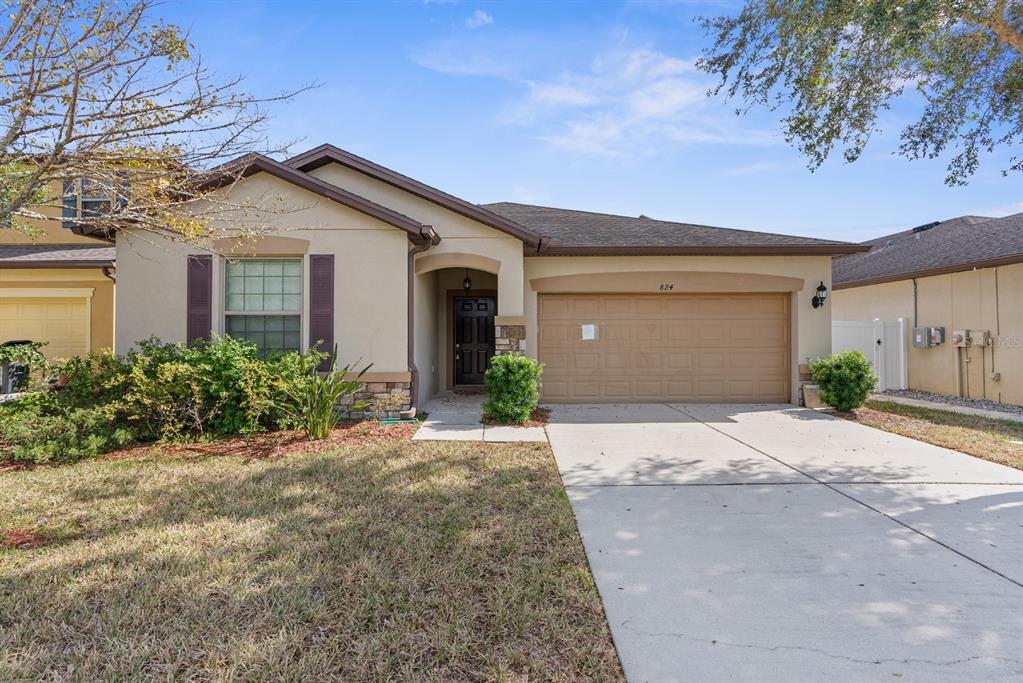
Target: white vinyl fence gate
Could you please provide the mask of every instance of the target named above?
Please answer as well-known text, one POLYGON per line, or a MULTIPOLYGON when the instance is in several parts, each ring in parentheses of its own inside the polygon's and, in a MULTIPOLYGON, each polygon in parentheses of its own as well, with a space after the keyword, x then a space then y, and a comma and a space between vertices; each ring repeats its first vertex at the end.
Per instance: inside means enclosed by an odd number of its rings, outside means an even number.
POLYGON ((867 321, 832 321, 832 352, 860 351, 872 364, 875 373, 879 379, 877 390, 882 391, 889 389, 908 389, 908 373, 907 354, 908 338, 905 318, 889 321, 877 319, 867 321))

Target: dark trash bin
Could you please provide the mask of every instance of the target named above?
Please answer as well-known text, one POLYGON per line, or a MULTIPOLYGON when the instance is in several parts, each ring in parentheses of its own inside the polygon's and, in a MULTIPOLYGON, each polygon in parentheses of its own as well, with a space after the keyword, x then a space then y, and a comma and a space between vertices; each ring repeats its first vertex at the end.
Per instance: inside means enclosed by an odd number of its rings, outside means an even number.
MULTIPOLYGON (((22 391, 27 387, 29 375, 29 365, 3 359, 0 363, 0 394, 7 394, 22 391)), ((7 347, 33 344, 30 340, 13 340, 2 343, 0 347, 7 347)))

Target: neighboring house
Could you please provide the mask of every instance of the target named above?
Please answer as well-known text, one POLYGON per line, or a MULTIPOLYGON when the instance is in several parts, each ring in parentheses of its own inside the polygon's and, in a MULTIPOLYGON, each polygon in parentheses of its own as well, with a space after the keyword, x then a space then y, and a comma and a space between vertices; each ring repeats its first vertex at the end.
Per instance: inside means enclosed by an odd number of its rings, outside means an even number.
MULTIPOLYGON (((78 186, 69 184, 64 194, 63 222, 38 220, 30 221, 34 230, 32 236, 10 229, 0 229, 0 343, 12 340, 26 340, 46 342, 43 352, 50 359, 84 354, 90 351, 114 347, 114 247, 111 243, 76 234, 72 229, 74 218, 80 210, 89 211, 94 205, 90 197, 79 197, 78 186)), ((54 209, 55 219, 61 215, 54 209)))
POLYGON ((231 220, 222 205, 259 203, 275 207, 263 220, 273 231, 256 242, 217 241, 209 251, 118 234, 117 351, 125 352, 138 340, 154 335, 171 342, 225 333, 254 340, 262 349, 304 349, 322 339, 326 349, 337 343, 344 361, 371 362, 367 392, 408 392, 413 404, 445 389, 479 385, 492 355, 517 350, 545 363, 543 394, 547 401, 602 402, 626 401, 795 402, 799 394, 799 364, 830 352, 831 316, 827 307, 813 308, 810 302, 820 282, 830 284, 832 256, 862 251, 865 247, 839 242, 508 203, 478 206, 326 144, 281 163, 258 155, 244 157, 245 179, 222 189, 227 195, 216 216, 222 227, 250 226, 254 219, 242 210, 231 220))
POLYGON ((1001 218, 965 216, 914 228, 865 243, 871 250, 834 260, 832 314, 835 320, 907 319, 909 327, 944 327, 945 342, 929 348, 908 348, 909 388, 1023 405, 1023 213, 1001 218), (966 347, 954 347, 953 332, 967 329, 974 343, 966 347))

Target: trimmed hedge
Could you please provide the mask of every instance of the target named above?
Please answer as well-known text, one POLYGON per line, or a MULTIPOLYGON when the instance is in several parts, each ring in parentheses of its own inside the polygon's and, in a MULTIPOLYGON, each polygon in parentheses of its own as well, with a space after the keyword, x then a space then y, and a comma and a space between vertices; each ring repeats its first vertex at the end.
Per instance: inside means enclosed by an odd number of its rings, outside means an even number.
POLYGON ((539 392, 543 366, 535 360, 516 354, 508 354, 493 357, 484 378, 489 400, 483 406, 484 414, 496 421, 522 423, 528 421, 539 402, 539 392))
POLYGON ((863 405, 876 387, 878 380, 873 373, 869 362, 858 350, 833 355, 828 358, 815 360, 811 364, 811 371, 814 381, 819 385, 821 398, 827 404, 840 411, 848 411, 863 405))

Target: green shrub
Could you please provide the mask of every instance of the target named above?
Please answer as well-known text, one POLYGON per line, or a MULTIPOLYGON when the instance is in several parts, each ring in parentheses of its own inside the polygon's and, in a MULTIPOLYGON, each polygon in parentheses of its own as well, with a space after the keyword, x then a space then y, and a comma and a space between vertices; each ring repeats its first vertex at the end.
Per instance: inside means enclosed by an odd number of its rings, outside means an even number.
POLYGON ((0 459, 9 461, 42 463, 54 461, 74 461, 96 455, 126 445, 134 439, 131 432, 119 424, 109 411, 99 408, 66 408, 60 405, 53 394, 31 393, 17 401, 0 405, 0 459))
MULTIPOLYGON (((304 427, 311 433, 329 432, 337 420, 329 397, 341 398, 357 391, 361 383, 344 380, 351 367, 336 369, 323 379, 314 370, 326 355, 313 350, 304 354, 282 353, 261 360, 253 343, 228 337, 217 338, 191 346, 163 343, 153 337, 140 343, 122 359, 107 351, 64 360, 54 369, 57 391, 30 393, 17 402, 0 405, 0 460, 34 461, 71 460, 93 456, 134 441, 199 439, 252 433, 272 429, 304 427)), ((38 353, 36 349, 20 349, 18 353, 38 353)))
POLYGON ((340 420, 343 412, 350 409, 361 409, 365 405, 354 402, 346 407, 342 405, 347 397, 352 396, 362 388, 361 378, 371 365, 355 373, 352 365, 337 368, 337 348, 335 344, 328 372, 322 375, 316 369, 321 359, 303 357, 305 372, 302 379, 284 385, 285 399, 278 403, 279 409, 289 416, 293 422, 303 428, 311 440, 326 439, 340 420), (354 375, 354 379, 347 379, 347 375, 354 375))
POLYGON ((822 400, 837 410, 846 411, 862 406, 875 388, 878 380, 872 371, 869 361, 858 350, 833 355, 829 358, 816 360, 811 363, 811 372, 814 380, 819 386, 822 400))
POLYGON ((100 352, 93 352, 83 357, 73 357, 62 361, 54 370, 60 388, 59 393, 59 401, 62 406, 70 408, 82 408, 108 404, 125 395, 130 366, 107 349, 100 352))
POLYGON ((129 366, 127 389, 121 399, 115 402, 118 410, 129 423, 139 425, 142 436, 167 440, 246 434, 292 425, 288 414, 279 408, 277 398, 306 377, 308 367, 318 364, 324 355, 317 352, 280 354, 265 360, 260 359, 255 344, 225 336, 188 346, 181 344, 162 344, 153 338, 144 342, 126 358, 129 366))
POLYGON ((488 398, 483 408, 486 415, 497 421, 523 423, 529 420, 539 401, 539 391, 543 366, 533 359, 518 354, 507 354, 494 357, 484 377, 488 398))

